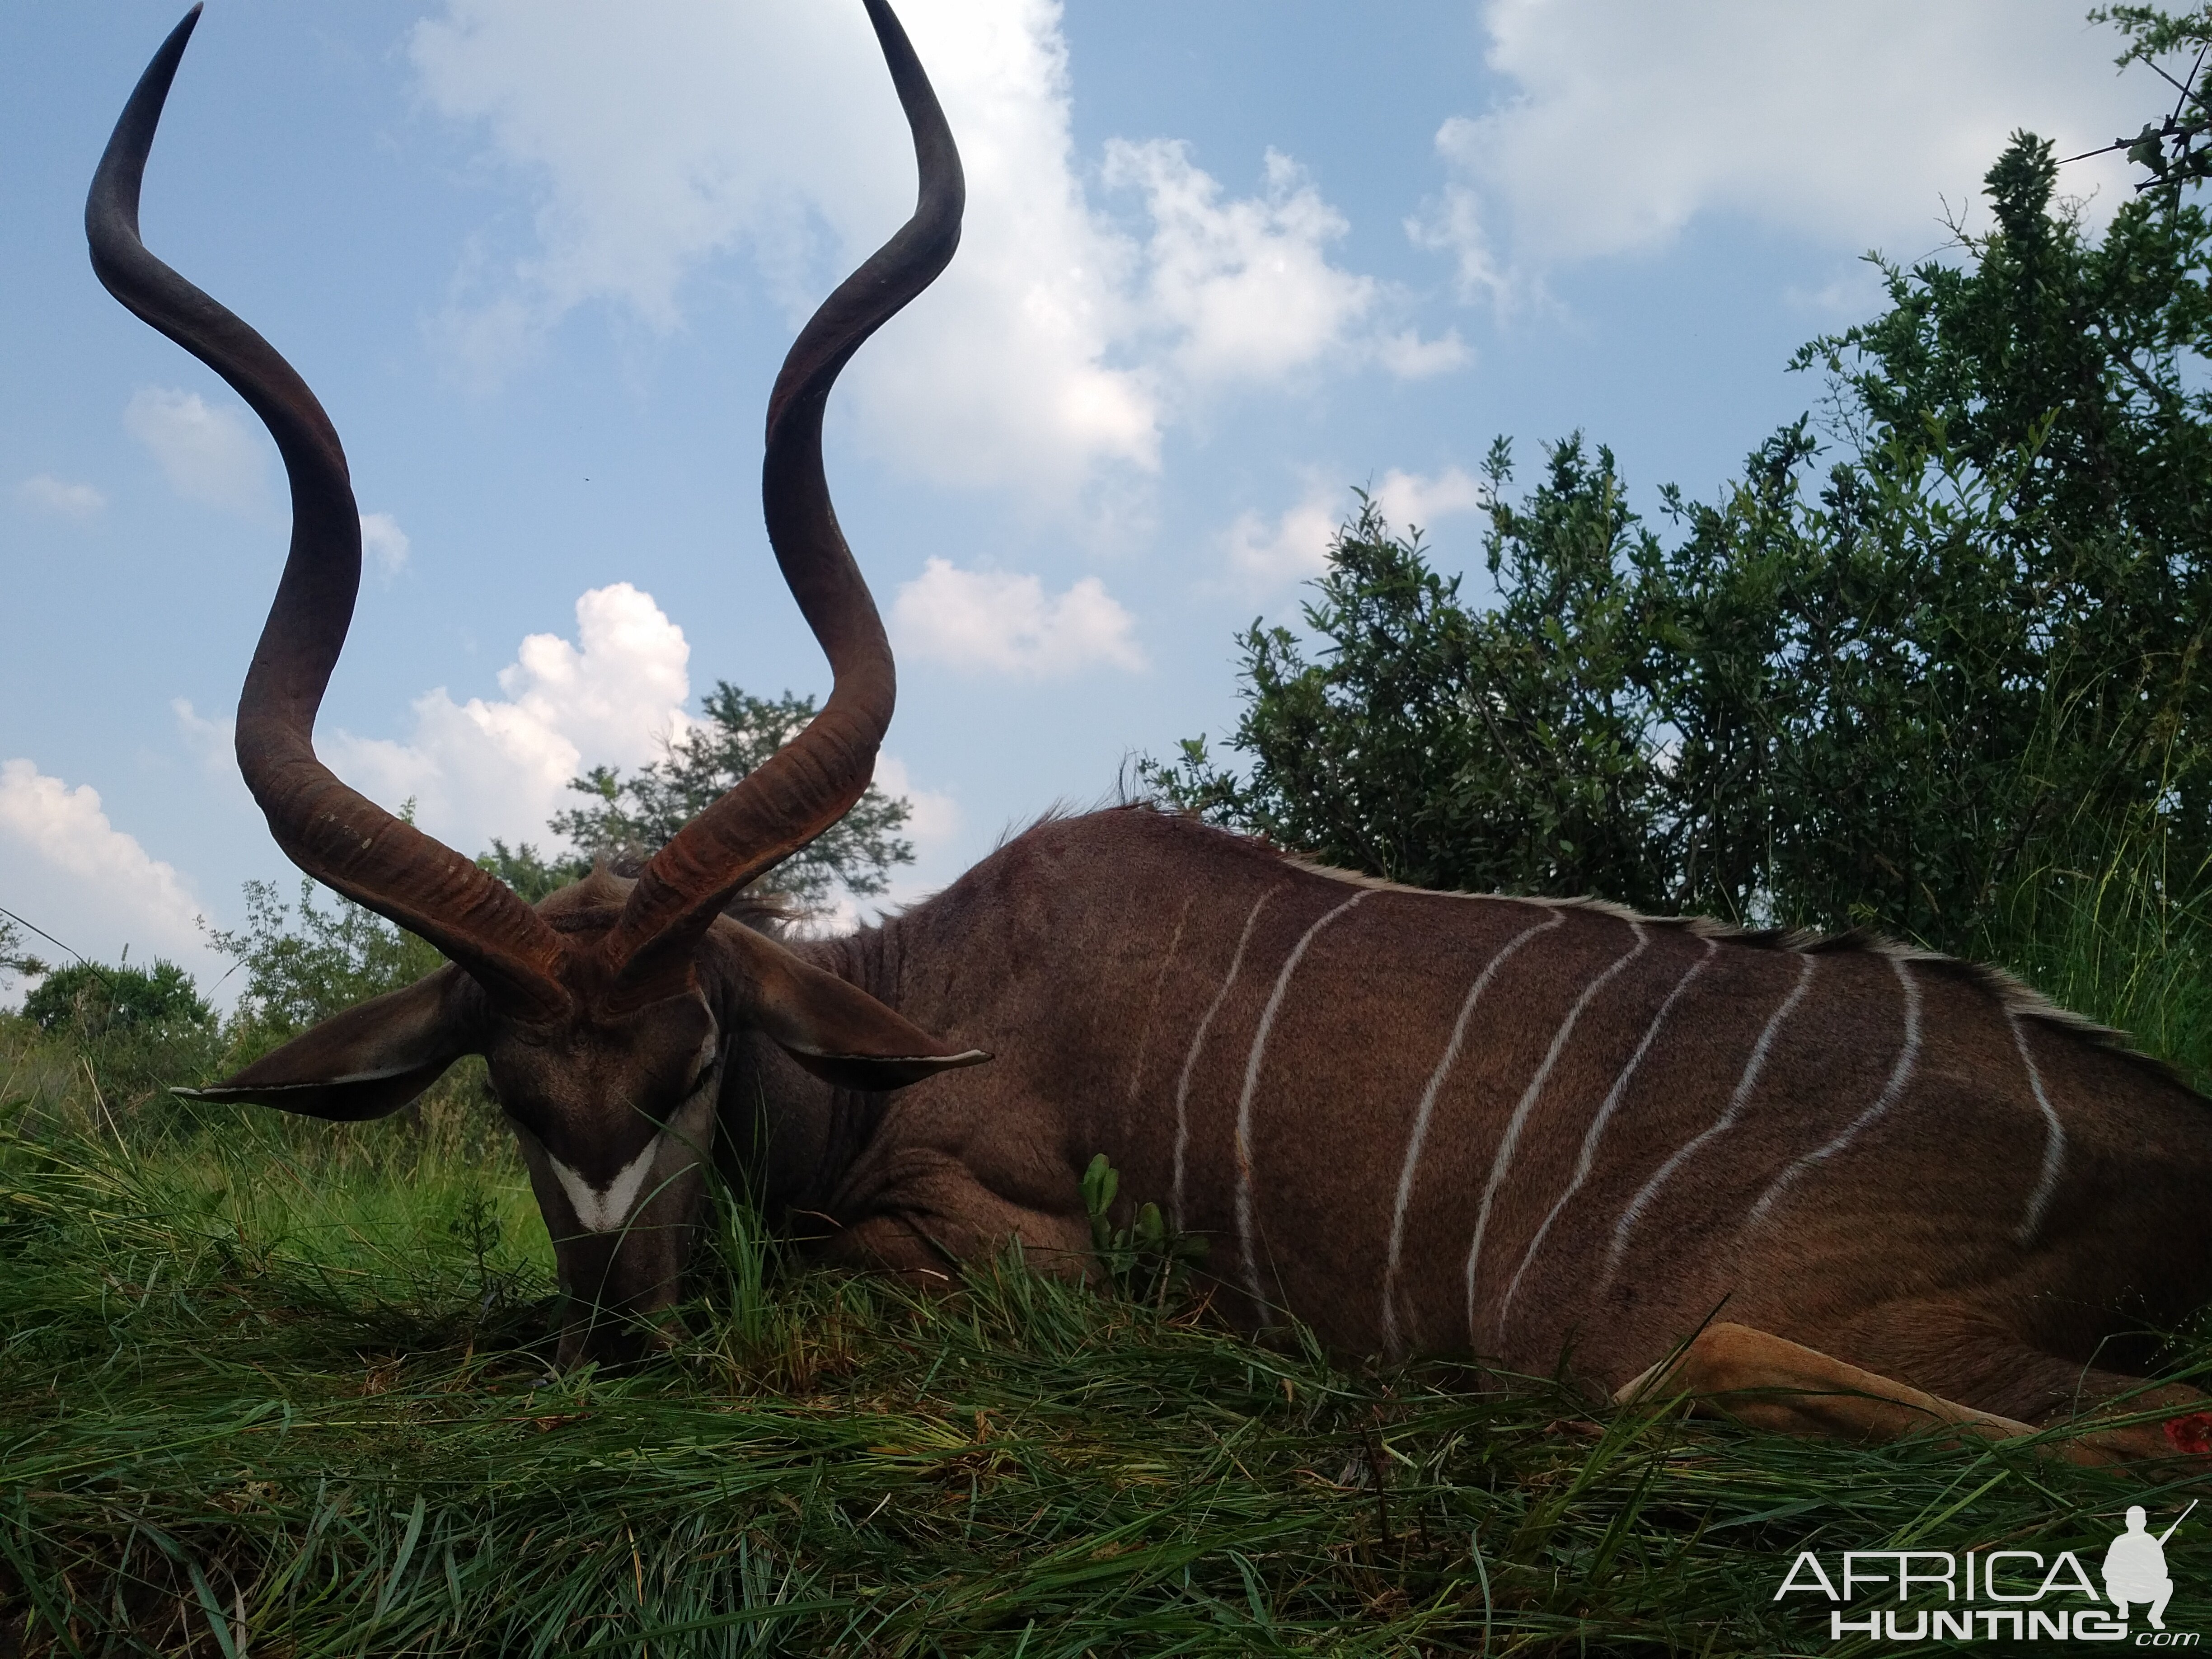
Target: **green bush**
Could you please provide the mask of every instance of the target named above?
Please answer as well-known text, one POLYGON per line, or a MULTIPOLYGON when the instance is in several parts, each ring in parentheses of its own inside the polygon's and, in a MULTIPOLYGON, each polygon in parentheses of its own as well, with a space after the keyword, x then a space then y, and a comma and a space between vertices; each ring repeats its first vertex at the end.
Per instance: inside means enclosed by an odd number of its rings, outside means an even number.
POLYGON ((158 960, 150 969, 87 963, 51 972, 37 963, 29 969, 45 975, 28 994, 20 1014, 0 1014, 0 1115, 21 1124, 95 1128, 112 1134, 143 1126, 172 1127, 179 1115, 167 1092, 173 1085, 204 1083, 217 1073, 227 1040, 220 1022, 182 968, 158 960))
MULTIPOLYGON (((621 869, 639 866, 683 827, 793 738, 817 714, 814 699, 787 693, 775 700, 754 696, 723 680, 702 700, 705 721, 665 742, 664 757, 624 778, 613 768, 600 766, 569 785, 591 804, 556 814, 548 827, 580 849, 580 857, 551 866, 580 877, 594 857, 605 857, 621 869)), ((913 846, 896 834, 910 816, 909 805, 871 784, 839 822, 757 884, 811 908, 824 904, 840 885, 856 897, 876 897, 887 890, 890 870, 914 860, 913 846)), ((486 865, 527 895, 539 856, 527 844, 514 853, 496 842, 486 865)))
POLYGON ((173 962, 157 959, 150 970, 86 963, 51 972, 27 996, 21 1013, 44 1030, 72 1030, 88 1037, 122 1029, 156 1034, 179 1027, 209 1028, 216 1022, 213 1009, 198 995, 189 974, 173 962))
POLYGON ((242 1066, 323 1019, 368 999, 404 986, 441 966, 444 959, 433 945, 342 896, 327 895, 318 903, 319 884, 303 877, 295 908, 281 901, 276 884, 252 880, 244 884, 246 922, 236 930, 210 929, 210 941, 245 969, 245 983, 230 1023, 234 1059, 242 1066))
POLYGON ((1712 504, 1662 490, 1672 545, 1630 513, 1613 456, 1572 437, 1552 447, 1544 478, 1516 501, 1504 444, 1491 452, 1486 550, 1497 603, 1477 610, 1364 500, 1304 611, 1312 641, 1257 622, 1242 635, 1244 708, 1225 766, 1197 738, 1144 773, 1169 799, 1361 870, 1418 884, 1601 896, 1758 923, 1877 927, 1948 949, 2000 955, 2125 872, 2166 905, 2199 891, 2212 854, 2212 698, 2202 663, 2212 614, 2212 227, 2199 210, 2154 191, 2123 206, 2100 242, 2057 200, 2050 145, 2019 134, 1987 177, 1996 228, 1960 240, 1961 264, 1883 268, 1890 306, 1873 322, 1808 345, 1795 364, 1827 374, 1825 445, 1808 417, 1777 432, 1712 504))

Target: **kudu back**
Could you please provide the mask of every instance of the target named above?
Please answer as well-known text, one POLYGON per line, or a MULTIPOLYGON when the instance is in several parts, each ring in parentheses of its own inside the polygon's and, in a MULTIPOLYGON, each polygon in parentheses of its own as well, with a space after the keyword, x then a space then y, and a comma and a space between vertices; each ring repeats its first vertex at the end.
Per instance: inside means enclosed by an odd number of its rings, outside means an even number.
MULTIPOLYGON (((1872 939, 1759 933, 1581 903, 1425 893, 1325 870, 1175 814, 1140 806, 1040 823, 929 902, 845 939, 781 945, 721 914, 732 895, 836 820, 865 788, 893 705, 893 665, 874 606, 832 515, 819 456, 823 404, 843 362, 951 258, 963 199, 957 155, 925 77, 883 0, 866 0, 914 134, 921 183, 915 217, 826 302, 794 344, 769 401, 763 496, 779 564, 836 673, 823 712, 793 744, 690 824, 630 882, 601 871, 532 908, 470 862, 349 791, 315 759, 311 730, 359 582, 359 526, 337 440, 312 394, 265 342, 146 252, 136 231, 138 175, 192 17, 162 47, 118 123, 87 207, 95 269, 123 302, 224 374, 271 428, 294 489, 293 549, 239 708, 238 759, 281 847, 311 875, 437 944, 451 966, 329 1021, 201 1096, 351 1120, 397 1110, 463 1053, 480 1053, 527 1161, 569 1297, 560 1361, 627 1357, 678 1296, 715 1140, 742 1153, 751 1188, 817 1258, 948 1282, 959 1263, 1019 1238, 1032 1263, 1079 1275, 1094 1267, 1079 1173, 1100 1152, 1183 1231, 1207 1239, 1218 1307, 1252 1329, 1294 1316, 1346 1352, 1468 1351, 1522 1370, 1569 1370, 1603 1389, 1682 1388, 1777 1428, 1869 1436, 1923 1427, 2000 1437, 2132 1389, 2151 1342, 2212 1297, 2212 1114, 2166 1072, 1998 974, 1872 939)), ((2137 1395, 2166 1420, 2077 1437, 2075 1455, 2100 1459, 2199 1448, 2198 1395, 2172 1385, 2137 1395)))

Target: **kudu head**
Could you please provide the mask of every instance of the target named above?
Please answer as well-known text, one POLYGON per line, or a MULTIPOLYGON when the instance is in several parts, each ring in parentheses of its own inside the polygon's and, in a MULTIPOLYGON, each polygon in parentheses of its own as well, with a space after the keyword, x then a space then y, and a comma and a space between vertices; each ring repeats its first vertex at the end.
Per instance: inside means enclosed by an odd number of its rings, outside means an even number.
POLYGON ((172 33, 138 82, 105 151, 85 216, 95 273, 116 299, 218 372, 264 420, 286 465, 295 522, 287 563, 240 694, 235 749, 244 778, 285 854, 314 878, 434 944, 450 963, 422 981, 335 1016, 198 1098, 260 1103, 331 1120, 361 1120, 398 1110, 464 1054, 479 1054, 524 1152, 569 1297, 559 1362, 627 1358, 676 1295, 705 1186, 722 1059, 739 1031, 761 1032, 813 1071, 846 1087, 888 1090, 987 1056, 951 1048, 870 997, 720 914, 733 894, 834 824, 866 789, 895 701, 894 663, 874 603, 835 521, 819 447, 824 403, 840 369, 866 337, 935 278, 956 250, 963 201, 963 173, 949 129, 902 30, 884 0, 865 0, 914 136, 920 172, 919 206, 909 222, 821 306, 791 349, 769 398, 763 478, 766 524, 782 574, 833 667, 834 686, 819 715, 790 744, 684 827, 629 884, 601 876, 531 906, 474 863, 355 793, 320 763, 312 743, 313 720, 349 629, 361 570, 361 526, 339 439, 316 398, 284 359, 250 327, 149 253, 137 227, 143 169, 171 82, 199 14, 197 6, 172 33))

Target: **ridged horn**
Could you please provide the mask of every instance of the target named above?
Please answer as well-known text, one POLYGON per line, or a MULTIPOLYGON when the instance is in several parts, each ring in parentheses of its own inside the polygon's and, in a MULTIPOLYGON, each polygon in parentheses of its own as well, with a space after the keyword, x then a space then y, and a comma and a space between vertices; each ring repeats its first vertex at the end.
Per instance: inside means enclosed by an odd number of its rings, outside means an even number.
POLYGON ((103 285, 126 307, 204 362, 233 386, 266 425, 283 459, 292 495, 293 528, 287 563, 240 694, 235 750, 244 778, 283 851, 309 876, 427 939, 470 974, 502 1008, 526 1018, 554 1019, 571 1005, 559 975, 564 954, 560 937, 510 890, 457 853, 402 822, 339 781, 316 757, 313 726, 350 623, 361 571, 361 526, 340 441, 316 398, 284 359, 252 328, 149 252, 138 232, 138 204, 144 166, 173 78, 200 14, 196 4, 168 37, 138 82, 104 152, 86 204, 86 227, 94 268, 103 285))
POLYGON ((833 670, 833 687, 820 713, 789 744, 689 823, 649 860, 603 947, 607 965, 635 981, 682 960, 732 894, 831 827, 865 792, 896 702, 892 654, 872 598, 836 522, 823 471, 821 437, 825 402, 842 368, 873 332, 929 285, 951 260, 958 243, 965 186, 957 149, 932 87, 886 0, 865 1, 912 132, 919 172, 918 206, 907 223, 822 304, 789 350, 769 399, 762 489, 768 532, 783 575, 833 670))

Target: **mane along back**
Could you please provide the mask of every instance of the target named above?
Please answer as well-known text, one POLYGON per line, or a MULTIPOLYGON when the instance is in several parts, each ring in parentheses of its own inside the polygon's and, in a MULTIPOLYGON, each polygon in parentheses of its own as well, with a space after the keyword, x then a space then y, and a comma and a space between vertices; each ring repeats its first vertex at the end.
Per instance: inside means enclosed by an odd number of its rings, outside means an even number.
POLYGON ((1996 1012, 2033 1024, 2094 1049, 2112 1054, 2136 1068, 2203 1099, 2195 1085, 2176 1066, 2143 1052, 2129 1034, 2059 1006, 2006 969, 1917 947, 1861 927, 1834 934, 1799 928, 1747 928, 1701 915, 1655 916, 1595 897, 1556 898, 1420 888, 1328 864, 1257 836, 1221 829, 1184 811, 1154 802, 1133 802, 1118 810, 1146 811, 1194 832, 1316 877, 1358 888, 1484 902, 1527 903, 1588 912, 1717 942, 1723 947, 1814 956, 1856 953, 1908 963, 1936 979, 1967 986, 1989 1000, 1996 1012))

